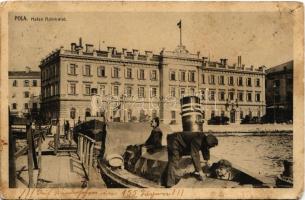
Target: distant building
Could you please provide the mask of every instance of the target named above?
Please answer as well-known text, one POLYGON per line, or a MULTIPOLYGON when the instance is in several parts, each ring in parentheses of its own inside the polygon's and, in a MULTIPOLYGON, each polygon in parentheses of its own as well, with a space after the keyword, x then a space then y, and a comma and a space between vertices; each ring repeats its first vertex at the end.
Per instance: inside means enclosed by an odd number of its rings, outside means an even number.
POLYGON ((136 49, 130 51, 123 49, 119 52, 115 47, 109 47, 105 50, 95 50, 93 45, 87 44, 83 48, 81 39, 79 44, 71 43, 71 49, 61 48, 53 52, 41 61, 40 67, 42 75, 42 108, 45 117, 57 118, 61 120, 74 118, 84 120, 85 116, 96 115, 91 110, 91 89, 96 88, 99 96, 103 96, 101 112, 104 112, 108 120, 112 120, 125 122, 132 121, 144 121, 158 115, 164 123, 180 123, 180 98, 185 95, 200 95, 202 99, 202 109, 206 121, 215 116, 228 116, 231 123, 239 123, 246 115, 261 116, 265 115, 265 70, 263 66, 256 69, 252 66, 247 67, 242 64, 240 56, 237 64, 229 66, 226 59, 222 59, 218 62, 210 61, 204 57, 200 57, 200 53, 193 54, 188 52, 184 46, 180 45, 173 51, 162 50, 159 54, 153 54, 150 50, 142 54, 136 49))
POLYGON ((40 90, 41 92, 40 85, 40 71, 31 71, 29 68, 25 71, 9 71, 9 106, 11 115, 22 116, 31 112, 38 112, 40 107, 40 90))
POLYGON ((288 62, 281 64, 266 70, 266 93, 267 115, 273 122, 273 118, 275 118, 275 121, 281 122, 286 121, 293 120, 293 61, 288 61, 288 62))

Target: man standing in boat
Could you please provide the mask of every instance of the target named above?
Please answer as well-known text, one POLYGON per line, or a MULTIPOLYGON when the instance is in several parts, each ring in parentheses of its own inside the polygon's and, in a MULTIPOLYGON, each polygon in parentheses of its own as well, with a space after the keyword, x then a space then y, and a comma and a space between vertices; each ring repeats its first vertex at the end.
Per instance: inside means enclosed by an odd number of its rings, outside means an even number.
POLYGON ((190 155, 192 159, 195 170, 194 175, 200 180, 205 180, 206 175, 201 168, 199 151, 201 151, 204 159, 207 165, 210 158, 210 154, 209 149, 218 145, 218 141, 216 137, 212 135, 206 135, 201 132, 178 132, 180 133, 175 133, 168 135, 167 139, 168 151, 168 165, 165 174, 165 186, 170 187, 174 186, 179 178, 176 173, 178 166, 180 160, 182 156, 186 155, 190 155))
POLYGON ((162 136, 163 134, 160 128, 159 127, 159 119, 160 118, 156 117, 151 120, 151 127, 153 128, 150 135, 146 141, 144 145, 148 148, 148 152, 153 152, 157 149, 160 149, 162 146, 162 136))
POLYGON ((179 162, 182 156, 186 155, 190 155, 195 169, 194 175, 200 180, 205 180, 206 175, 201 168, 199 151, 201 151, 204 159, 207 165, 210 158, 210 153, 209 149, 218 145, 218 141, 216 137, 210 134, 206 135, 203 133, 202 126, 203 123, 200 103, 200 99, 195 96, 187 96, 189 97, 184 97, 180 100, 182 109, 181 116, 182 114, 182 121, 183 131, 170 134, 167 137, 168 163, 166 168, 162 176, 162 184, 166 187, 172 187, 178 182, 179 178, 177 175, 176 171, 178 168, 179 162))

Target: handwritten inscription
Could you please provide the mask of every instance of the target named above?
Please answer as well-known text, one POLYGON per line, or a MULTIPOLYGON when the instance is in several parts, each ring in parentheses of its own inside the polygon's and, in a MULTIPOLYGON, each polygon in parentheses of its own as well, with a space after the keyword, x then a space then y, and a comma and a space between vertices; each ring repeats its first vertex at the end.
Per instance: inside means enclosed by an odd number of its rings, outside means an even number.
POLYGON ((76 189, 68 190, 70 189, 50 188, 47 189, 43 188, 39 189, 38 188, 34 189, 25 189, 18 195, 19 199, 40 198, 57 198, 55 197, 62 198, 62 197, 69 198, 74 198, 81 199, 97 197, 112 198, 138 199, 149 199, 168 198, 173 199, 183 198, 184 189, 160 189, 162 190, 156 189, 125 189, 118 191, 119 190, 105 189, 94 190, 90 189, 81 189, 83 190, 76 189))
POLYGON ((16 16, 15 15, 14 20, 20 22, 25 22, 29 21, 34 22, 63 22, 68 20, 64 17, 47 17, 46 15, 46 17, 24 16, 16 16))
POLYGON ((183 197, 184 190, 183 189, 179 189, 161 190, 159 192, 159 190, 137 189, 125 189, 124 191, 123 189, 122 196, 125 198, 131 199, 135 199, 140 198, 140 199, 144 198, 147 199, 166 198, 179 198, 183 197))

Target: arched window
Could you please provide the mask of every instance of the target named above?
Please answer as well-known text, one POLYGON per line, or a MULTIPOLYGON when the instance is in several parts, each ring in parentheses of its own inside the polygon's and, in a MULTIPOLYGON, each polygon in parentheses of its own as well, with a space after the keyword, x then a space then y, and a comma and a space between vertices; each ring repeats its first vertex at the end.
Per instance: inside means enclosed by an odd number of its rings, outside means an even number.
POLYGON ((91 116, 91 112, 90 108, 87 108, 85 111, 85 117, 90 117, 91 116))
POLYGON ((71 119, 75 119, 76 113, 76 109, 75 108, 71 108, 70 113, 70 117, 71 119))

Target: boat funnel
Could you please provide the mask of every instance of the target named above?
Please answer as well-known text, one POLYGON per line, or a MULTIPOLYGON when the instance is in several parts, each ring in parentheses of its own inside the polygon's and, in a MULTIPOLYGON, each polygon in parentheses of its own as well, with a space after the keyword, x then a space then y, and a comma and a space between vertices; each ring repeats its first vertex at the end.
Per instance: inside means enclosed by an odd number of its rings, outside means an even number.
POLYGON ((196 96, 187 96, 180 99, 181 108, 181 112, 182 122, 183 131, 198 132, 202 132, 203 130, 202 126, 203 124, 203 118, 201 109, 200 98, 196 96))

